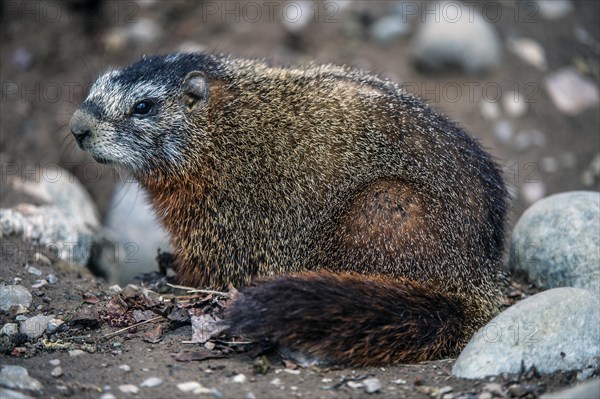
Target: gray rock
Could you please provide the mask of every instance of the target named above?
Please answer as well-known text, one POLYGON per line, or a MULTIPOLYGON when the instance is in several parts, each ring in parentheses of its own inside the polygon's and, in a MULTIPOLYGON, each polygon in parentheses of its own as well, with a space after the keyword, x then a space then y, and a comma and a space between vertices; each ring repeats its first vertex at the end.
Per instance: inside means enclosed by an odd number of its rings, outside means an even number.
POLYGON ((543 71, 547 70, 547 62, 544 48, 537 42, 529 38, 513 38, 508 41, 507 45, 508 49, 527 63, 543 71))
POLYGON ((1 390, 0 388, 0 398, 5 399, 34 399, 32 396, 26 395, 20 392, 12 390, 2 388, 1 390))
POLYGON ((502 97, 502 101, 503 107, 507 115, 513 118, 517 118, 522 116, 526 114, 527 110, 527 104, 526 99, 523 94, 516 91, 510 90, 505 93, 502 97))
POLYGON ((381 390, 382 386, 382 385, 379 379, 375 378, 368 378, 363 381, 364 388, 365 392, 371 394, 371 393, 375 393, 381 390))
POLYGON ((370 28, 370 34, 372 38, 379 42, 384 44, 405 36, 409 33, 411 28, 407 16, 400 14, 393 14, 391 15, 385 16, 377 20, 370 28))
POLYGON ((157 377, 150 377, 142 382, 140 385, 140 387, 146 387, 150 388, 159 386, 163 384, 163 380, 157 377))
POLYGON ((38 277, 42 275, 42 271, 39 269, 33 266, 28 266, 26 270, 27 270, 27 272, 33 275, 38 276, 38 277))
POLYGON ((48 321, 47 325, 47 329, 48 333, 52 334, 56 332, 64 323, 64 321, 60 319, 53 318, 48 321))
POLYGON ((502 57, 502 46, 498 35, 494 29, 493 25, 485 20, 476 9, 467 7, 460 2, 452 1, 443 1, 427 6, 429 11, 425 16, 425 21, 419 26, 411 44, 412 52, 415 62, 426 70, 439 71, 449 67, 453 68, 457 67, 470 74, 480 74, 493 69, 499 65, 502 57))
POLYGON ((61 377, 63 375, 63 371, 61 367, 60 366, 56 366, 51 372, 51 376, 55 378, 61 377))
POLYGON ((0 308, 4 311, 9 311, 13 307, 17 307, 21 306, 27 308, 30 306, 32 300, 32 296, 28 289, 23 286, 19 285, 0 285, 0 308))
POLYGON ((314 4, 307 0, 297 0, 293 1, 287 1, 283 11, 280 14, 283 25, 289 32, 297 34, 303 31, 310 23, 314 17, 314 4))
POLYGON ((494 126, 493 130, 494 136, 497 140, 499 142, 503 144, 508 144, 511 140, 514 134, 512 124, 508 121, 503 119, 497 122, 494 126))
POLYGON ((7 323, 1 328, 0 333, 9 337, 13 336, 19 332, 19 328, 18 324, 14 323, 7 323))
POLYGON ((152 19, 144 18, 139 18, 135 23, 117 27, 107 30, 103 38, 105 50, 115 52, 120 51, 129 46, 143 46, 156 41, 162 37, 164 32, 159 24, 152 19))
POLYGON ((545 79, 545 87, 555 106, 562 112, 568 115, 577 115, 588 109, 597 108, 600 101, 600 95, 598 85, 590 79, 579 74, 577 70, 573 68, 567 67, 548 75, 545 79))
POLYGON ((10 389, 19 389, 40 392, 43 390, 42 384, 37 380, 29 376, 27 369, 19 366, 9 365, 3 365, 0 374, 0 385, 10 389))
POLYGON ((57 169, 56 171, 44 173, 38 182, 30 181, 23 182, 19 179, 12 179, 9 183, 12 189, 36 198, 44 205, 35 205, 23 203, 11 208, 0 209, 0 224, 2 228, 2 236, 16 235, 35 244, 40 244, 50 249, 58 252, 58 257, 67 263, 85 265, 90 258, 92 238, 100 225, 97 211, 91 197, 75 177, 65 170, 57 169))
POLYGON ((119 385, 119 387, 118 387, 121 392, 128 394, 137 394, 139 391, 139 387, 136 386, 132 384, 125 384, 123 385, 119 385))
POLYGON ((150 272, 157 270, 156 256, 158 247, 167 252, 171 250, 168 238, 168 234, 162 227, 148 203, 147 196, 143 189, 136 183, 129 181, 117 185, 106 218, 106 228, 104 233, 107 239, 107 244, 103 248, 99 263, 104 271, 109 275, 112 282, 129 283, 135 275, 150 272), (128 223, 123 223, 124 219, 128 223))
POLYGON ((589 191, 574 191, 550 196, 534 204, 523 214, 514 229, 510 243, 509 267, 511 271, 523 273, 539 287, 548 288, 567 286, 586 288, 598 294, 600 290, 600 243, 598 239, 600 235, 600 193, 589 191))
POLYGON ((503 373, 513 374, 520 373, 522 362, 527 369, 534 365, 540 373, 551 373, 557 371, 575 370, 599 366, 600 352, 600 299, 588 290, 570 287, 553 289, 539 293, 522 301, 507 309, 478 331, 457 359, 452 370, 453 375, 460 378, 473 379, 499 375, 503 373))
POLYGON ((34 340, 42 336, 47 330, 49 322, 55 317, 53 316, 37 315, 26 320, 21 324, 20 329, 20 333, 27 335, 30 340, 34 340))
POLYGON ((527 204, 532 204, 540 200, 545 196, 546 192, 546 185, 541 179, 537 179, 530 182, 526 182, 521 185, 520 195, 527 204))
POLYGON ((563 18, 567 15, 573 10, 573 6, 570 0, 537 0, 536 3, 538 7, 540 14, 546 19, 551 20, 563 18))
POLYGON ((580 384, 576 386, 567 388, 560 391, 551 393, 547 393, 541 396, 540 399, 564 399, 568 398, 577 399, 597 399, 600 395, 600 379, 596 379, 594 380, 580 384))

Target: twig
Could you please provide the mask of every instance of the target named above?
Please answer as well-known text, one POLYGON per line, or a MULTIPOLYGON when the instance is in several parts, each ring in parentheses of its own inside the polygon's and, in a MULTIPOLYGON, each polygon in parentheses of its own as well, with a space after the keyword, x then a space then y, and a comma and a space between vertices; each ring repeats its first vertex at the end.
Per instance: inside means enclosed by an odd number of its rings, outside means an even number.
POLYGON ((211 290, 195 289, 196 288, 167 283, 167 285, 173 288, 180 289, 188 291, 188 293, 197 293, 212 294, 219 295, 227 297, 229 297, 229 293, 218 291, 211 290))
POLYGON ((165 316, 157 316, 157 317, 137 323, 133 325, 126 327, 111 333, 105 335, 99 338, 100 339, 106 339, 115 336, 132 328, 155 321, 156 321, 164 317, 165 316))

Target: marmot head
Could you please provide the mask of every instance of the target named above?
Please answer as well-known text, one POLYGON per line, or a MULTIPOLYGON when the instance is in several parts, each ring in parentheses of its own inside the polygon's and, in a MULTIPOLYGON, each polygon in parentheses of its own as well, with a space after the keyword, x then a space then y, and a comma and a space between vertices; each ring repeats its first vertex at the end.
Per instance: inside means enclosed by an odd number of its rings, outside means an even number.
POLYGON ((215 57, 210 55, 177 53, 173 55, 148 57, 124 69, 110 71, 98 78, 91 88, 88 96, 72 117, 70 127, 79 147, 88 152, 99 162, 120 165, 138 175, 160 170, 165 172, 181 163, 190 144, 192 129, 196 138, 202 134, 202 112, 209 99, 210 78, 218 74, 218 67, 215 57))

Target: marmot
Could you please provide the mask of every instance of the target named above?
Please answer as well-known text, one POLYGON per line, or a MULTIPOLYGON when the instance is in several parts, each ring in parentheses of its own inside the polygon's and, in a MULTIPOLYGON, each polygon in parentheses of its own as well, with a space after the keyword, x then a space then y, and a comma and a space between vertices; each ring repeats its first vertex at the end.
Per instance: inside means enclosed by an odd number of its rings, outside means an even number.
POLYGON ((129 67, 105 73, 92 85, 89 95, 72 117, 70 128, 79 146, 99 161, 127 168, 148 192, 153 206, 172 237, 181 283, 220 290, 230 284, 244 287, 229 313, 230 332, 273 341, 286 350, 310 361, 358 366, 411 362, 450 356, 460 350, 476 330, 496 313, 506 277, 502 263, 507 194, 499 167, 473 138, 433 109, 392 82, 358 70, 330 65, 276 66, 263 61, 200 53, 180 53, 147 57, 129 67))

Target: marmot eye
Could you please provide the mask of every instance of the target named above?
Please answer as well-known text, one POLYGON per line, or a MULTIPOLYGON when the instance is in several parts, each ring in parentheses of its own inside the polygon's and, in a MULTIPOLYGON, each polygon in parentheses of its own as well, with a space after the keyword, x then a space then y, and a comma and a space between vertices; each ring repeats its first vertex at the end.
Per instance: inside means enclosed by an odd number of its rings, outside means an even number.
POLYGON ((132 109, 132 114, 135 115, 147 115, 152 110, 154 106, 154 102, 152 100, 147 99, 143 100, 142 100, 135 103, 132 109))

